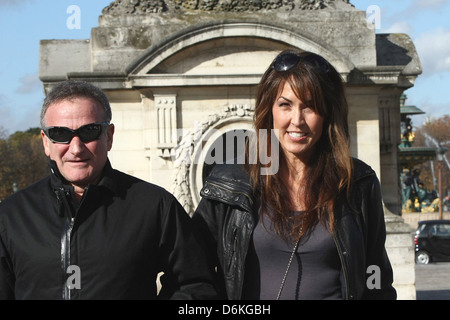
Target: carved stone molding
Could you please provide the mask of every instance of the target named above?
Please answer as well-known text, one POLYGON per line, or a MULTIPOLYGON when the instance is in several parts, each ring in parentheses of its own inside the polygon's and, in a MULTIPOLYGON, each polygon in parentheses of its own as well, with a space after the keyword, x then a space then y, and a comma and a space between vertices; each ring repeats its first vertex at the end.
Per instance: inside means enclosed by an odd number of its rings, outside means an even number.
POLYGON ((132 15, 152 13, 159 13, 165 11, 167 8, 163 0, 116 0, 108 6, 103 9, 102 14, 132 15))
POLYGON ((223 112, 210 115, 207 119, 196 124, 192 130, 183 130, 184 133, 176 147, 172 149, 171 154, 174 165, 173 183, 172 192, 188 213, 192 215, 195 209, 190 184, 190 175, 193 164, 197 164, 194 153, 197 143, 203 143, 202 138, 209 129, 215 127, 220 121, 231 120, 238 122, 242 119, 251 120, 255 111, 251 106, 242 104, 235 104, 224 107, 223 112))
POLYGON ((329 8, 334 9, 337 2, 341 3, 351 5, 349 0, 255 0, 251 1, 245 0, 116 0, 108 6, 103 9, 103 14, 128 15, 133 15, 153 13, 158 13, 177 10, 188 11, 217 12, 249 12, 269 10, 277 10, 290 11, 295 9, 300 10, 319 10, 329 8))

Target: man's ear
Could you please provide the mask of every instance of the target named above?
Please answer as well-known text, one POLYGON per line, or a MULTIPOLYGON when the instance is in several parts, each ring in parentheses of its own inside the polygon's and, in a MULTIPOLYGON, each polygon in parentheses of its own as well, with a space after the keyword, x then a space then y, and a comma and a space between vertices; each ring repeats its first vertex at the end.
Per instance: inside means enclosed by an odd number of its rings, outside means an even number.
POLYGON ((107 129, 108 148, 108 152, 109 151, 112 149, 113 141, 113 137, 115 129, 115 128, 114 124, 110 124, 107 129))

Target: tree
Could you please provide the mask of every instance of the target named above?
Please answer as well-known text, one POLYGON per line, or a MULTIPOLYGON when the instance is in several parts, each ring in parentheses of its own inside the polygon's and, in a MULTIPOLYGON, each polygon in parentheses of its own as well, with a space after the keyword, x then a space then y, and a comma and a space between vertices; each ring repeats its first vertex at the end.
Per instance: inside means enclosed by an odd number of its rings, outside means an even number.
POLYGON ((0 135, 0 199, 3 199, 13 193, 15 188, 21 189, 35 182, 48 175, 48 159, 43 150, 39 128, 31 128, 24 132, 18 131, 6 138, 0 135))

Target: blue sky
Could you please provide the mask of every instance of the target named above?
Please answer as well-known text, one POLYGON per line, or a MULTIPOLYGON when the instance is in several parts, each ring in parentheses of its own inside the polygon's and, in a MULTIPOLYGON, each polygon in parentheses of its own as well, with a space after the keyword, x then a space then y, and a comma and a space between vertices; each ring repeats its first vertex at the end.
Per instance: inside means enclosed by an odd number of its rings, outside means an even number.
MULTIPOLYGON (((44 96, 41 83, 38 77, 39 65, 39 40, 44 39, 89 39, 91 28, 98 26, 98 18, 103 8, 110 4, 112 0, 0 0, 0 40, 1 46, 0 57, 0 137, 2 131, 10 134, 16 131, 39 126, 39 113, 44 96), (80 28, 68 28, 67 21, 74 12, 67 12, 71 4, 80 7, 80 28)), ((450 113, 450 49, 450 0, 350 0, 356 8, 364 11, 372 5, 379 9, 379 20, 377 20, 377 33, 406 33, 412 38, 420 57, 424 72, 417 79, 414 87, 405 92, 408 97, 407 104, 415 105, 427 113, 423 115, 413 116, 413 125, 420 126, 427 116, 436 118, 450 113)), ((375 17, 372 10, 368 15, 375 17)))

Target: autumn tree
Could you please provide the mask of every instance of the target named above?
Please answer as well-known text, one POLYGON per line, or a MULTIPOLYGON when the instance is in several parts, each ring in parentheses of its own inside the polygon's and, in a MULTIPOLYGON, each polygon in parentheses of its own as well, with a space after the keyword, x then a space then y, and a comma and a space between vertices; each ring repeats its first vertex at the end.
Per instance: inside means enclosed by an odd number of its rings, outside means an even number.
POLYGON ((0 199, 3 199, 13 193, 16 189, 21 189, 35 182, 48 175, 48 159, 44 152, 39 128, 31 128, 24 132, 18 131, 6 138, 0 135, 0 199))
MULTIPOLYGON (((7 192, 8 188, 8 184, 11 180, 9 170, 10 172, 10 167, 8 163, 8 159, 10 159, 9 147, 7 139, 7 135, 6 131, 2 128, 0 128, 0 201, 6 194, 10 194, 12 192, 7 192)), ((9 187, 13 187, 10 184, 9 187)))

